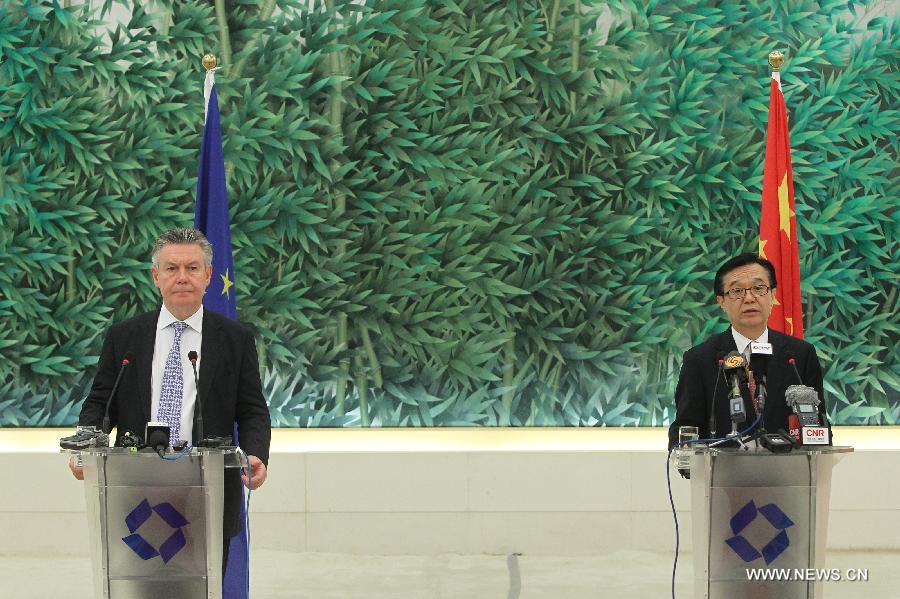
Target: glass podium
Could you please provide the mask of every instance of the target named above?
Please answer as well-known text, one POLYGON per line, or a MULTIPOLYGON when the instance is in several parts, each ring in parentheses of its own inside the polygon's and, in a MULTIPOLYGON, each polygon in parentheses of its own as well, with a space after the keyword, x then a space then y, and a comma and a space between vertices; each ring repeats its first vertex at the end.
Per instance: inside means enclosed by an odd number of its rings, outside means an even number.
POLYGON ((240 452, 235 447, 213 448, 193 448, 182 456, 170 453, 165 460, 152 451, 134 451, 127 448, 92 447, 77 451, 63 450, 68 454, 80 457, 83 468, 93 578, 96 597, 106 599, 147 599, 161 597, 177 597, 181 599, 221 599, 222 593, 223 501, 225 468, 241 466, 240 452))
POLYGON ((691 456, 691 494, 693 530, 695 599, 810 599, 823 597, 823 584, 810 569, 824 568, 832 468, 844 453, 853 452, 851 447, 808 446, 785 453, 773 453, 765 449, 699 448, 691 456))

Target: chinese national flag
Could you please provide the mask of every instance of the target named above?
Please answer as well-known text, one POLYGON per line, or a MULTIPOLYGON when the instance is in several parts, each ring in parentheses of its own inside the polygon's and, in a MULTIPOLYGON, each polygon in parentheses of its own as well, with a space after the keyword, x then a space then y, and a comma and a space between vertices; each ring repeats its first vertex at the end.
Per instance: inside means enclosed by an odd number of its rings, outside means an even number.
POLYGON ((801 307, 800 278, 797 232, 787 113, 778 71, 775 71, 770 82, 770 99, 762 193, 762 206, 759 243, 759 255, 774 263, 777 277, 777 286, 774 305, 768 323, 769 328, 803 339, 803 327, 801 307))

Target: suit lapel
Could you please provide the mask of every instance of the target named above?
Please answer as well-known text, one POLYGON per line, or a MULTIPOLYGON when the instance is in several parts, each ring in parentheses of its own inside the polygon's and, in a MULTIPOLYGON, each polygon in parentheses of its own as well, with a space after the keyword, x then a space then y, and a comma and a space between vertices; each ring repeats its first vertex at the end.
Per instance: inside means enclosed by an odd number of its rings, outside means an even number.
POLYGON ((151 422, 151 379, 153 356, 155 347, 156 327, 159 317, 159 310, 146 314, 139 323, 135 332, 135 352, 138 388, 138 398, 144 417, 145 422, 151 422))
POLYGON ((730 327, 728 329, 719 335, 717 342, 717 352, 720 353, 725 352, 725 354, 729 353, 732 351, 737 351, 737 347, 730 327))
MULTIPOLYGON (((786 345, 788 338, 775 330, 769 329, 769 340, 772 346, 772 355, 769 361, 767 379, 767 389, 771 396, 773 390, 782 396, 789 383, 785 377, 789 372, 781 365, 787 365, 788 354, 786 345)), ((767 413, 772 403, 770 401, 767 406, 767 413)))
POLYGON ((724 372, 720 371, 718 363, 718 359, 724 358, 724 356, 733 351, 738 351, 730 327, 719 335, 716 341, 716 348, 717 362, 715 366, 717 376, 719 377, 718 381, 714 381, 714 385, 717 390, 715 402, 717 406, 727 405, 728 387, 724 372))
MULTIPOLYGON (((199 393, 201 405, 207 407, 212 381, 214 380, 220 359, 220 355, 216 350, 224 342, 219 325, 214 317, 210 316, 210 311, 204 307, 199 379, 199 393)), ((208 418, 205 409, 203 415, 205 422, 208 418)))

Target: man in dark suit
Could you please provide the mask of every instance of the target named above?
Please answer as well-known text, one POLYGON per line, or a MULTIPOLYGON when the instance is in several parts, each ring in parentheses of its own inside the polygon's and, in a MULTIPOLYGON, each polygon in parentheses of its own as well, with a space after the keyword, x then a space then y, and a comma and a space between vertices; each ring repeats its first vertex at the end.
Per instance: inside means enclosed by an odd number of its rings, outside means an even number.
MULTIPOLYGON (((113 325, 106 334, 92 388, 82 407, 78 424, 100 426, 104 416, 106 403, 123 360, 128 353, 133 354, 133 364, 125 370, 114 401, 110 407, 110 423, 117 428, 117 438, 127 431, 141 435, 148 421, 168 422, 173 442, 181 441, 199 442, 194 436, 196 385, 188 353, 196 350, 205 437, 231 436, 236 421, 240 446, 248 455, 252 477, 241 475, 244 484, 255 490, 266 481, 271 431, 269 412, 262 394, 257 354, 252 334, 245 326, 203 308, 202 299, 212 275, 212 247, 202 233, 194 229, 173 229, 162 234, 153 247, 151 274, 162 299, 162 307, 113 325)), ((225 542, 240 531, 240 489, 237 469, 227 469, 225 475, 224 519, 223 528, 225 542)), ((83 478, 82 470, 70 461, 75 478, 83 478)))
MULTIPOLYGON (((755 386, 764 376, 767 399, 763 407, 762 422, 768 432, 786 429, 790 410, 784 398, 788 386, 801 383, 817 390, 820 398, 820 418, 826 423, 822 370, 813 346, 804 341, 767 328, 767 322, 775 300, 776 276, 772 262, 747 252, 724 263, 715 276, 714 285, 716 300, 731 322, 729 329, 708 339, 685 353, 675 394, 676 416, 669 429, 669 447, 677 444, 679 427, 687 425, 699 427, 701 439, 710 437, 709 416, 715 394, 715 427, 717 436, 722 437, 732 429, 727 398, 728 388, 724 376, 719 374, 719 361, 732 351, 738 351, 750 362, 755 386), (793 358, 801 380, 797 381, 797 375, 788 361, 793 358)), ((750 396, 748 384, 742 390, 748 421, 742 426, 747 427, 757 418, 758 403, 750 396)))

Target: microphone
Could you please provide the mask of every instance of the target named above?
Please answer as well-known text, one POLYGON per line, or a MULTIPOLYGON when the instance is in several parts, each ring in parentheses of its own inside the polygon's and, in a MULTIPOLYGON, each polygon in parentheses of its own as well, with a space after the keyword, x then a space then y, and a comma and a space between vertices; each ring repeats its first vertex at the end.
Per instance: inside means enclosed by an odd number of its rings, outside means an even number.
POLYGON ((108 398, 105 408, 104 415, 101 427, 101 431, 105 434, 109 434, 111 430, 110 417, 109 415, 111 404, 115 396, 123 375, 128 365, 132 363, 134 356, 133 352, 127 351, 122 359, 120 367, 112 389, 108 398))
POLYGON ((754 375, 758 377, 763 377, 767 376, 768 360, 768 354, 752 353, 750 357, 750 370, 753 371, 754 375))
POLYGON ((759 379, 757 383, 757 400, 759 408, 760 414, 764 414, 765 407, 767 399, 767 379, 766 375, 760 375, 759 379))
POLYGON ((724 358, 724 369, 726 378, 731 386, 730 397, 740 396, 740 383, 746 379, 746 370, 747 364, 742 354, 736 351, 732 351, 724 358))
POLYGON ((164 457, 170 441, 170 428, 168 424, 164 422, 148 422, 145 426, 145 432, 146 446, 152 448, 160 457, 164 457))
POLYGON ((819 417, 819 405, 821 401, 816 390, 813 388, 801 385, 790 385, 785 392, 785 398, 786 402, 791 408, 793 412, 799 419, 802 426, 822 426, 819 417))
POLYGON ((710 432, 710 438, 713 439, 717 438, 716 423, 715 413, 717 392, 719 381, 722 376, 724 365, 724 353, 721 353, 718 359, 718 366, 712 398, 709 416, 709 424, 708 429, 710 432))
POLYGON ((195 445, 199 445, 204 440, 203 425, 203 420, 202 405, 200 400, 199 387, 199 381, 197 367, 198 354, 195 350, 188 351, 188 358, 192 366, 195 383, 196 396, 195 405, 195 422, 196 434, 194 435, 195 445))
MULTIPOLYGON (((756 399, 760 414, 764 414, 764 411, 767 398, 767 371, 769 358, 767 354, 752 353, 750 357, 750 368, 756 381, 757 395, 756 399)), ((764 432, 765 428, 764 423, 761 423, 760 430, 764 432)))
POLYGON ((746 420, 746 411, 743 404, 743 397, 741 393, 740 386, 741 382, 746 378, 746 373, 747 363, 742 354, 736 351, 732 351, 724 358, 724 369, 731 386, 728 398, 729 402, 729 410, 733 424, 732 429, 732 434, 737 434, 737 425, 746 420))
MULTIPOLYGON (((828 433, 830 437, 830 428, 822 401, 817 390, 805 386, 796 366, 796 361, 794 357, 789 357, 788 361, 792 367, 799 384, 790 386, 786 392, 786 400, 792 408, 796 417, 796 422, 802 427, 828 427, 828 433), (805 389, 802 396, 808 400, 796 402, 795 398, 800 394, 791 390, 798 387, 805 389), (815 411, 814 418, 810 412, 815 411)), ((794 421, 789 416, 789 426, 793 427, 794 421)))
MULTIPOLYGON (((798 414, 795 410, 794 406, 789 404, 792 410, 788 417, 788 426, 789 436, 797 445, 802 445, 802 441, 800 419, 798 414)), ((788 361, 795 375, 799 385, 803 385, 802 379, 796 366, 796 362, 795 358, 791 356, 788 361)))
POLYGON ((785 392, 785 400, 793 413, 788 416, 788 425, 794 439, 799 438, 802 445, 830 445, 830 430, 820 417, 821 400, 816 389, 802 385, 790 385, 785 392))
POLYGON ((788 417, 788 428, 789 432, 788 435, 797 445, 801 445, 802 441, 800 428, 800 423, 798 415, 792 412, 788 417))

